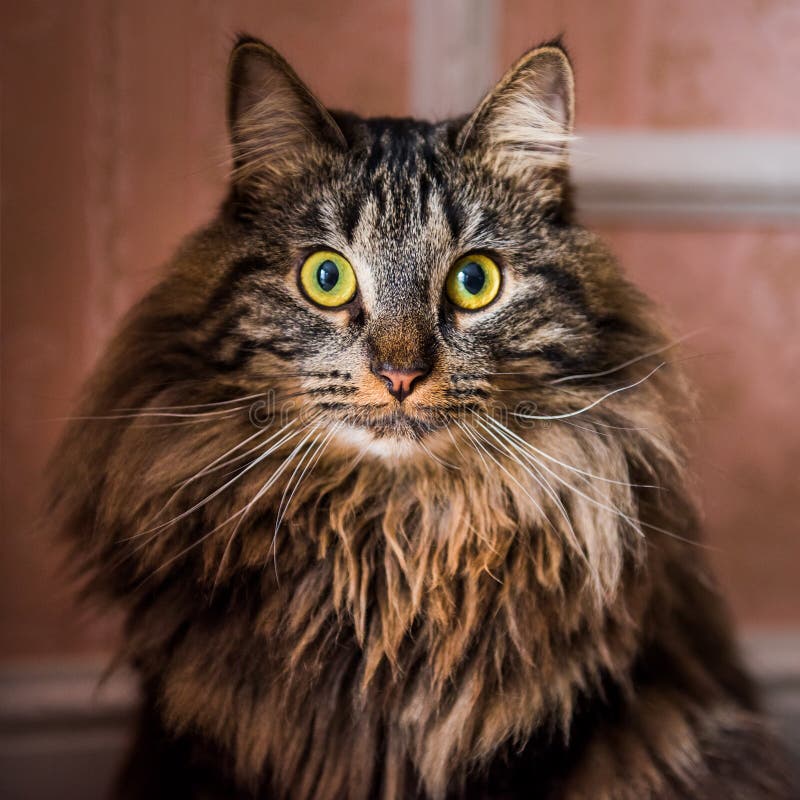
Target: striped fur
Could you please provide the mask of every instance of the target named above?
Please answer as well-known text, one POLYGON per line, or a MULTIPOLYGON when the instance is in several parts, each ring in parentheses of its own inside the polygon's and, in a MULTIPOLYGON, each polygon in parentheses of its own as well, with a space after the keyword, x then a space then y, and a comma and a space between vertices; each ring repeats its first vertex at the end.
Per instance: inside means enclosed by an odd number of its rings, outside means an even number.
POLYGON ((75 545, 75 561, 91 595, 125 610, 126 626, 121 656, 139 670, 146 697, 140 736, 119 786, 119 797, 292 798, 528 797, 563 798, 788 798, 772 741, 761 720, 703 556, 673 425, 687 406, 685 385, 647 301, 628 283, 599 241, 572 220, 565 151, 572 125, 572 76, 564 51, 552 44, 524 56, 470 118, 435 124, 406 119, 366 119, 326 111, 273 50, 247 38, 233 51, 229 110, 235 162, 230 194, 217 219, 183 244, 164 280, 131 313, 87 386, 79 418, 70 425, 53 461, 53 503, 75 545), (317 309, 299 291, 297 271, 308 252, 324 247, 347 255, 360 280, 356 300, 339 310, 317 309), (444 299, 442 286, 451 263, 470 250, 491 254, 504 270, 500 296, 482 312, 460 312, 444 299), (373 361, 433 366, 401 408, 369 367, 373 361))

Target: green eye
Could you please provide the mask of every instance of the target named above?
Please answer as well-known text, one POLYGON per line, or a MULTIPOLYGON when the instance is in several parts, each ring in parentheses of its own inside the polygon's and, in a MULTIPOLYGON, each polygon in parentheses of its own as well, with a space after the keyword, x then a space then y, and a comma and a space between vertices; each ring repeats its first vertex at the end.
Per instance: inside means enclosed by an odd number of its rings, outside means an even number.
POLYGON ((483 254, 470 254, 459 259, 450 270, 446 280, 446 293, 451 302, 462 309, 475 310, 485 307, 497 296, 501 281, 501 272, 493 260, 483 254))
POLYGON ((300 283, 305 293, 313 302, 326 307, 336 307, 344 305, 352 299, 356 292, 357 284, 355 273, 349 262, 341 255, 332 251, 321 250, 310 255, 302 265, 300 273, 300 283))

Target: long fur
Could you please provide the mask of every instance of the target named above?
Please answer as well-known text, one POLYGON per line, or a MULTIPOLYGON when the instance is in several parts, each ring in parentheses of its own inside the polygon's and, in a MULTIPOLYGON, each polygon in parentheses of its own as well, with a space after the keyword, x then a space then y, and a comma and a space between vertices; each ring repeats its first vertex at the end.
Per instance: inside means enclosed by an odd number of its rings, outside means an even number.
POLYGON ((505 168, 520 152, 498 154, 546 99, 561 93, 547 124, 560 119, 560 145, 568 140, 572 103, 569 63, 550 46, 523 59, 470 120, 438 124, 325 115, 273 52, 263 46, 259 70, 233 69, 240 77, 278 69, 269 82, 279 94, 246 105, 244 122, 231 120, 238 162, 230 197, 214 222, 184 243, 164 281, 133 310, 93 377, 53 462, 53 503, 74 543, 75 563, 93 597, 123 607, 127 620, 121 656, 140 673, 145 696, 140 736, 119 786, 119 797, 443 798, 450 797, 633 798, 788 798, 776 752, 737 656, 721 601, 708 574, 674 424, 689 403, 673 351, 645 299, 627 283, 603 245, 571 220, 563 160, 505 168), (305 254, 324 245, 348 255, 359 277, 359 297, 342 311, 320 310, 301 295, 296 276, 305 254), (483 312, 465 315, 443 304, 441 288, 451 263, 469 249, 492 253, 504 268, 502 295, 483 312), (399 409, 369 365, 430 360, 431 372, 399 409), (287 131, 296 112, 304 117, 303 130, 287 131))

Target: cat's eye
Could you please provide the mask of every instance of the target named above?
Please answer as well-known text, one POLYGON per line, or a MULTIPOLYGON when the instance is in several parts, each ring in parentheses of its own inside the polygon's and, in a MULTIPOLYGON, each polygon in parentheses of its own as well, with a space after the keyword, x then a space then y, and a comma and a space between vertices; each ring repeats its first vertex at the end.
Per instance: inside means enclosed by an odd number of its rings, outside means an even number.
POLYGON ((447 277, 445 287, 447 295, 451 302, 460 308, 472 311, 485 307, 494 300, 498 293, 501 282, 501 274, 499 268, 492 259, 485 255, 474 253, 465 256, 457 260, 450 270, 447 277))
POLYGON ((356 292, 357 284, 355 273, 350 263, 340 254, 332 251, 322 250, 313 253, 304 262, 300 271, 300 283, 304 292, 313 302, 329 308, 341 306, 351 301, 356 292))

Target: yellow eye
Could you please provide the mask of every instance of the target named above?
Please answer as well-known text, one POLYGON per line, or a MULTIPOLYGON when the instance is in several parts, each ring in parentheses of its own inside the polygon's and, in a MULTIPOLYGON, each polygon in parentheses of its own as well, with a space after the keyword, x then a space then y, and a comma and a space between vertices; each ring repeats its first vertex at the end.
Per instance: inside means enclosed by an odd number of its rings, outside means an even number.
POLYGON ((332 251, 321 250, 314 253, 305 260, 300 271, 300 283, 305 293, 313 302, 326 307, 336 307, 344 305, 354 297, 357 287, 356 276, 350 263, 341 255, 332 251))
POLYGON ((483 254, 470 254, 459 259, 449 271, 446 281, 446 292, 449 299, 458 307, 468 310, 475 310, 485 307, 497 296, 501 282, 500 270, 493 260, 483 254))

